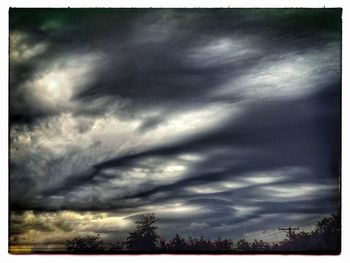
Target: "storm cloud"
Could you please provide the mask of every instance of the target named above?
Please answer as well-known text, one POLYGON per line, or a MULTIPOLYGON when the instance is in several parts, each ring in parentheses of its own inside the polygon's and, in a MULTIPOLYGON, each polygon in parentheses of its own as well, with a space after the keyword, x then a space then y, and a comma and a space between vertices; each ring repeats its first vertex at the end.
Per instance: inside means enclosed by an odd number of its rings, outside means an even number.
POLYGON ((160 231, 167 237, 177 232, 184 235, 239 238, 249 233, 288 224, 307 225, 339 209, 340 196, 341 84, 341 9, 10 9, 10 230, 12 244, 61 244, 64 239, 75 234, 100 233, 107 238, 122 238, 132 226, 132 218, 139 213, 154 212, 160 219, 160 231), (51 240, 48 232, 60 233, 57 240, 51 240))

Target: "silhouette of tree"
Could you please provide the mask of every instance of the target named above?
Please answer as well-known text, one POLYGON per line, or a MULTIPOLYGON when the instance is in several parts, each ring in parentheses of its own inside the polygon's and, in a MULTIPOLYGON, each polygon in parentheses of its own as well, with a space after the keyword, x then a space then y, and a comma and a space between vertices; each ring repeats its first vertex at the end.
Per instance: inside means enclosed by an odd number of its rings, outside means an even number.
POLYGON ((340 253, 341 241, 341 221, 339 213, 334 213, 330 216, 324 218, 316 224, 316 229, 313 234, 317 236, 320 240, 318 241, 322 244, 320 244, 320 248, 324 251, 335 252, 339 251, 340 253))
POLYGON ((233 248, 234 244, 232 240, 230 239, 223 239, 219 238, 213 242, 214 246, 215 246, 215 250, 220 251, 229 251, 233 248))
POLYGON ((283 241, 273 246, 273 251, 308 252, 340 253, 340 237, 341 235, 340 218, 338 213, 332 215, 324 218, 316 224, 316 229, 308 233, 308 232, 293 233, 290 238, 283 241))
POLYGON ((105 243, 101 241, 99 235, 95 236, 78 237, 71 240, 67 240, 65 246, 67 250, 72 253, 119 253, 125 251, 138 251, 179 252, 186 251, 186 253, 201 252, 243 253, 260 252, 280 252, 285 253, 294 252, 325 253, 338 254, 340 251, 340 240, 341 232, 340 215, 336 213, 324 218, 317 223, 314 231, 306 232, 292 233, 286 240, 276 243, 270 244, 262 240, 256 240, 249 242, 244 239, 239 240, 235 243, 230 239, 223 239, 219 238, 213 241, 206 239, 202 236, 198 239, 190 237, 186 240, 177 234, 167 242, 156 233, 157 226, 153 225, 158 221, 154 214, 147 214, 139 216, 136 221, 136 230, 130 233, 125 242, 119 241, 112 243, 105 243))
POLYGON ((95 236, 88 235, 85 237, 79 237, 75 238, 72 240, 67 240, 65 246, 65 247, 69 252, 76 253, 100 253, 105 251, 103 250, 105 250, 103 241, 100 240, 100 236, 99 235, 95 236))
POLYGON ((273 245, 273 249, 277 251, 312 251, 316 250, 316 249, 318 242, 314 235, 311 233, 307 233, 303 231, 304 232, 297 233, 293 233, 289 238, 289 235, 287 235, 288 239, 284 239, 286 240, 280 242, 277 246, 273 245))
POLYGON ((204 238, 202 235, 200 239, 191 239, 193 238, 189 237, 189 249, 197 251, 205 251, 214 250, 215 247, 209 239, 204 239, 204 238))
POLYGON ((251 243, 250 248, 253 251, 266 251, 270 250, 270 246, 269 243, 266 242, 262 240, 256 240, 256 239, 251 243))
POLYGON ((236 243, 235 248, 240 251, 250 251, 251 249, 250 243, 249 243, 244 239, 240 239, 242 240, 238 240, 236 243))
POLYGON ((183 250, 188 248, 188 246, 184 238, 180 237, 177 233, 169 242, 167 247, 171 250, 183 250))
POLYGON ((135 221, 136 226, 136 230, 130 233, 128 239, 127 237, 126 245, 129 250, 156 250, 160 238, 156 231, 158 227, 154 225, 158 220, 153 213, 142 215, 135 221))
POLYGON ((159 249, 162 250, 168 250, 169 243, 168 245, 166 241, 164 238, 160 238, 159 241, 159 249))
POLYGON ((121 241, 114 241, 116 242, 106 244, 106 248, 107 252, 113 252, 122 251, 124 250, 125 242, 121 241))

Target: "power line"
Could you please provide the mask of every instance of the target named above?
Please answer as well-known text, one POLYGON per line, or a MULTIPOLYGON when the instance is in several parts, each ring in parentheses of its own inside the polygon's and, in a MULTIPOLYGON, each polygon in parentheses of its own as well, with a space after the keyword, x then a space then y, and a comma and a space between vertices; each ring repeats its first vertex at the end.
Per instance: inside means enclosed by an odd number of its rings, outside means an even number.
POLYGON ((272 232, 268 233, 265 233, 265 234, 253 237, 254 238, 259 238, 272 235, 274 233, 272 232))
MULTIPOLYGON (((276 234, 275 232, 271 232, 273 233, 266 234, 259 236, 258 236, 251 238, 247 239, 248 241, 260 238, 271 236, 276 234)), ((281 233, 283 231, 279 231, 278 233, 277 231, 277 234, 281 233)))
POLYGON ((262 234, 266 234, 266 232, 270 231, 268 230, 262 230, 260 231, 259 231, 253 234, 245 236, 245 238, 250 238, 256 236, 258 236, 262 234))
POLYGON ((268 234, 270 233, 268 232, 272 233, 274 233, 272 232, 276 229, 270 229, 268 230, 261 230, 253 234, 245 236, 245 237, 243 238, 248 239, 258 236, 268 234))
POLYGON ((286 228, 279 227, 278 230, 281 230, 287 233, 289 238, 290 239, 291 239, 293 231, 299 230, 299 227, 294 227, 288 226, 290 227, 286 228))
POLYGON ((276 236, 275 229, 272 231, 274 231, 274 235, 276 243, 278 243, 277 237, 276 236))
POLYGON ((281 232, 286 232, 289 236, 289 238, 291 233, 292 235, 292 231, 300 230, 301 227, 304 232, 305 227, 313 226, 314 227, 317 225, 315 224, 308 224, 306 225, 300 225, 297 227, 293 227, 289 226, 288 228, 284 228, 280 227, 278 229, 276 228, 269 230, 261 230, 255 233, 244 237, 244 239, 248 241, 251 240, 258 238, 274 235, 275 237, 276 242, 278 242, 276 234, 283 233, 281 232), (291 228, 291 232, 289 234, 289 228, 291 228), (276 230, 279 230, 279 232, 276 232, 276 230), (269 235, 266 235, 267 234, 269 235))

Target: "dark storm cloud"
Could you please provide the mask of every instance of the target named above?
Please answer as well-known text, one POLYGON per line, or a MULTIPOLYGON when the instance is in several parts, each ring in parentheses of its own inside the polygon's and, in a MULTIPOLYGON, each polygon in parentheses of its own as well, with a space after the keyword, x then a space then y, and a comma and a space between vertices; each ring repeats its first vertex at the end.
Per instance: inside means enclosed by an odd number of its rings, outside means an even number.
POLYGON ((108 54, 108 60, 101 67, 94 81, 77 95, 75 99, 82 99, 86 102, 102 96, 114 96, 119 99, 132 99, 132 111, 143 110, 147 107, 165 106, 170 109, 182 104, 207 103, 213 99, 207 97, 207 93, 226 80, 238 76, 254 65, 267 54, 283 55, 287 51, 300 51, 321 46, 337 37, 339 26, 337 19, 337 10, 303 10, 296 12, 285 10, 227 10, 223 9, 209 10, 96 10, 44 10, 40 11, 13 9, 11 19, 11 30, 24 30, 31 33, 31 38, 48 42, 49 46, 44 54, 25 63, 11 63, 11 95, 17 106, 11 109, 13 121, 19 120, 23 121, 45 116, 47 111, 39 109, 35 112, 25 99, 25 94, 17 94, 17 87, 25 80, 30 79, 37 65, 43 64, 51 58, 68 51, 74 54, 74 50, 102 51, 108 54), (249 36, 259 37, 259 51, 252 55, 250 54, 236 58, 234 49, 231 53, 225 53, 226 57, 209 64, 187 60, 186 55, 204 56, 209 54, 196 54, 196 50, 220 38, 231 37, 245 40, 249 36), (17 109, 20 104, 25 104, 19 113, 17 109))
POLYGON ((83 171, 78 174, 74 174, 74 176, 68 176, 68 178, 64 180, 59 183, 55 183, 55 184, 44 189, 43 194, 47 195, 58 194, 71 191, 73 189, 78 186, 80 186, 88 181, 89 181, 94 178, 97 173, 98 172, 94 169, 88 169, 90 170, 83 171))
MULTIPOLYGON (((264 22, 257 27, 255 19, 264 21, 265 15, 257 14, 257 18, 249 20, 244 12, 233 12, 229 13, 225 10, 205 11, 161 11, 150 14, 146 11, 144 15, 131 23, 139 30, 130 32, 126 35, 115 33, 115 38, 111 37, 107 42, 106 51, 109 57, 109 61, 106 68, 100 73, 92 84, 84 89, 76 98, 90 100, 96 97, 105 96, 126 99, 131 99, 131 111, 143 111, 150 107, 165 107, 169 110, 175 110, 186 105, 206 104, 218 100, 209 95, 217 86, 226 82, 228 78, 235 78, 249 69, 265 56, 273 52, 275 56, 282 56, 287 50, 300 52, 310 49, 310 45, 316 46, 320 45, 329 38, 328 26, 324 27, 324 32, 311 38, 309 34, 313 32, 314 28, 308 28, 301 33, 301 40, 294 36, 294 42, 290 43, 289 36, 282 33, 285 27, 279 28, 277 21, 264 22), (240 50, 233 50, 226 53, 224 58, 220 57, 216 58, 216 39, 228 37, 243 39, 242 46, 237 48, 245 48, 243 44, 249 43, 248 36, 265 36, 259 41, 258 52, 244 56, 237 56, 240 50), (213 42, 213 49, 197 53, 199 49, 213 42), (209 55, 214 57, 213 63, 206 63, 209 55), (276 39, 272 48, 271 40, 266 35, 276 39), (278 28, 271 30, 270 22, 278 28), (188 59, 188 56, 199 58, 199 60, 188 59), (216 19, 219 17, 226 17, 223 19, 216 19), (201 62, 202 56, 205 62, 201 62), (243 32, 239 28, 244 28, 243 32)), ((237 101, 241 94, 233 95, 233 101, 237 101)), ((154 119, 145 121, 145 126, 149 125, 154 119)), ((283 22, 287 24, 287 19, 283 17, 283 22)), ((282 19, 277 16, 276 20, 282 19)))
MULTIPOLYGON (((198 165, 198 169, 204 170, 215 167, 224 168, 228 166, 229 172, 240 173, 251 170, 260 170, 291 166, 311 166, 320 170, 329 168, 333 151, 337 151, 340 131, 339 126, 339 116, 335 117, 336 113, 340 110, 336 94, 329 94, 328 105, 322 100, 322 108, 314 98, 287 102, 271 101, 249 104, 249 107, 239 120, 235 119, 212 132, 171 145, 154 149, 144 152, 109 160, 95 165, 97 169, 132 165, 140 159, 152 156, 158 156, 164 158, 173 158, 180 153, 209 152, 214 149, 222 149, 222 153, 198 165), (238 148, 246 151, 238 151, 226 152, 227 149, 236 149, 238 148), (233 157, 236 162, 231 162, 233 157), (300 111, 305 113, 300 115, 300 111)), ((211 179, 216 181, 217 175, 201 176, 200 180, 211 179)), ((198 180, 195 178, 188 178, 184 180, 198 180)), ((198 174, 203 174, 201 170, 198 174)))
MULTIPOLYGON (((250 220, 261 220, 250 228, 251 232, 262 226, 279 225, 281 216, 288 222, 297 222, 287 218, 293 214, 301 214, 304 220, 335 211, 339 206, 339 172, 337 168, 340 158, 340 37, 341 23, 339 9, 265 10, 199 9, 99 10, 36 10, 12 9, 10 13, 10 33, 26 32, 25 44, 29 47, 43 42, 46 48, 27 59, 11 59, 10 64, 10 116, 13 135, 20 134, 10 143, 16 148, 11 161, 10 188, 10 204, 12 210, 56 211, 61 210, 128 213, 133 214, 159 209, 161 221, 171 234, 180 227, 196 234, 205 230, 210 235, 215 236, 250 220), (39 148, 40 135, 34 136, 28 149, 21 147, 26 138, 19 135, 46 128, 50 131, 49 119, 68 113, 77 120, 74 130, 69 132, 96 139, 97 119, 112 115, 121 120, 140 123, 133 129, 141 141, 135 147, 121 144, 122 152, 111 142, 127 140, 120 136, 123 127, 115 126, 108 141, 86 149, 62 146, 57 149, 46 142, 39 148), (60 106, 50 107, 32 98, 24 86, 35 82, 38 72, 46 70, 58 71, 53 64, 57 61, 80 61, 76 64, 67 63, 66 76, 71 71, 97 64, 91 71, 74 78, 67 83, 79 86, 79 79, 89 78, 60 106), (213 105, 223 106, 215 111, 209 126, 198 132, 178 135, 175 130, 188 123, 171 124, 185 114, 204 109, 212 110, 213 105), (185 207, 200 207, 187 213, 166 212, 165 208, 178 203, 185 207), (169 167, 172 174, 178 165, 185 167, 181 174, 174 177, 159 169, 169 167), (151 133, 160 142, 147 144, 151 137, 142 137, 151 133), (163 134, 174 130, 173 139, 164 139, 163 134), (160 131, 166 124, 173 128, 164 132, 160 131), (100 151, 104 147, 110 147, 107 154, 100 151), (79 60, 74 53, 88 58, 79 60), (159 178, 152 178, 158 174, 164 174, 159 178), (199 156, 197 161, 190 156, 199 156), (268 215, 276 215, 272 220, 268 215)), ((39 227, 14 224, 13 233, 39 227)), ((70 226, 59 221, 57 227, 69 232, 70 226)), ((231 233, 242 234, 246 229, 237 229, 231 233)), ((195 123, 197 116, 185 122, 195 123)), ((63 95, 57 93, 55 99, 59 100, 63 95)), ((78 137, 68 138, 70 143, 78 137)))

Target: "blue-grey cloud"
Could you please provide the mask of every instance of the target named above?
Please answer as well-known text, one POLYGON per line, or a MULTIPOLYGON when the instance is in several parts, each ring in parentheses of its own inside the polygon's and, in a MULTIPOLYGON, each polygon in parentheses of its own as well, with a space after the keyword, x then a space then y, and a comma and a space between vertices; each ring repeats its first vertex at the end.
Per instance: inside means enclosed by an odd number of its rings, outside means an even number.
MULTIPOLYGON (((166 237, 178 231, 182 234, 218 236, 235 237, 286 223, 306 224, 339 209, 341 117, 341 11, 336 9, 69 9, 10 9, 10 209, 15 215, 10 225, 14 237, 33 229, 44 232, 73 229, 60 221, 55 225, 43 221, 33 222, 32 217, 63 210, 81 213, 110 213, 122 216, 128 223, 136 214, 155 211, 161 219, 160 229, 166 237)), ((112 230, 98 226, 107 238, 125 234, 130 227, 125 222, 124 228, 112 230)))

